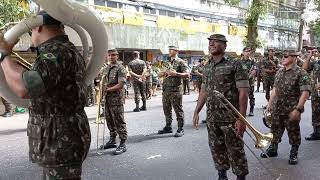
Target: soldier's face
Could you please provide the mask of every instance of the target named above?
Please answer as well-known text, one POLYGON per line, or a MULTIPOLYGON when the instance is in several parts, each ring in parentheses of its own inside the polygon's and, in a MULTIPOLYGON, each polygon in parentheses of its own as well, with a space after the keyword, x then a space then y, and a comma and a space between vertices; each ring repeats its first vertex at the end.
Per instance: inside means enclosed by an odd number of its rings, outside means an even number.
POLYGON ((118 59, 118 54, 116 53, 110 53, 109 55, 108 53, 108 58, 111 64, 112 63, 116 63, 116 62, 118 59))
POLYGON ((40 40, 39 27, 37 27, 33 29, 30 31, 30 33, 32 44, 36 47, 40 44, 40 40))
POLYGON ((169 56, 172 57, 176 57, 176 56, 178 52, 177 50, 170 49, 169 52, 169 56))
POLYGON ((289 65, 293 64, 295 62, 296 58, 296 56, 290 56, 286 54, 285 53, 282 59, 282 65, 286 66, 289 65))
POLYGON ((269 50, 268 54, 270 55, 268 56, 274 56, 275 51, 273 50, 269 50))
POLYGON ((212 55, 219 55, 224 53, 226 48, 226 42, 215 40, 209 40, 209 53, 212 55))

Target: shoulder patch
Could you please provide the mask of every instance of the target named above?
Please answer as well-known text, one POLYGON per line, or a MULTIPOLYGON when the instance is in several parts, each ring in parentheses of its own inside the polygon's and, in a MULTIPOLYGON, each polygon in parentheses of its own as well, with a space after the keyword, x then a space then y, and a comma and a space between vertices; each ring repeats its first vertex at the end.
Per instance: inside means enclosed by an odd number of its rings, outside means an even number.
POLYGON ((41 54, 41 56, 43 59, 52 60, 56 60, 56 56, 52 53, 45 53, 41 54))

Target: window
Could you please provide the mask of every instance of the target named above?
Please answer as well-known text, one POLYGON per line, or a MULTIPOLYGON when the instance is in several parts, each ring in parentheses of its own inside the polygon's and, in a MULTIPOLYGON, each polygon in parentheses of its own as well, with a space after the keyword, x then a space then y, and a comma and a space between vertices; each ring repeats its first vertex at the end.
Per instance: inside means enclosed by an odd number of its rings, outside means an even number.
POLYGON ((118 2, 108 1, 107 2, 107 7, 116 8, 118 8, 117 3, 118 2))
POLYGON ((170 17, 175 17, 175 12, 169 11, 168 10, 167 15, 170 17))
POLYGON ((156 10, 154 9, 147 8, 143 8, 143 12, 147 14, 156 14, 156 10))
POLYGON ((163 10, 159 10, 159 15, 166 16, 167 15, 167 11, 163 10))
POLYGON ((105 0, 94 0, 94 5, 105 6, 105 0))

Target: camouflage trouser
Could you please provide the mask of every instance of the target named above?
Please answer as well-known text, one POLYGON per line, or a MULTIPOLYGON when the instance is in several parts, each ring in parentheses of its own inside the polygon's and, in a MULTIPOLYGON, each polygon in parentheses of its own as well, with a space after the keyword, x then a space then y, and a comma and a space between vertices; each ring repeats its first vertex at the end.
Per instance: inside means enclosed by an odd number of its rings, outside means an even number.
POLYGON ((249 90, 249 98, 250 102, 249 100, 250 106, 251 107, 255 106, 255 102, 254 91, 254 86, 252 85, 250 85, 249 90))
POLYGON ((215 166, 217 170, 226 170, 230 169, 230 163, 232 168, 233 173, 238 176, 244 176, 248 174, 248 167, 247 160, 244 149, 244 144, 242 139, 236 135, 235 131, 232 124, 228 123, 215 123, 208 119, 207 122, 208 137, 209 145, 215 166))
POLYGON ((89 85, 87 91, 87 105, 93 104, 94 106, 95 102, 95 90, 94 85, 93 83, 89 85))
POLYGON ((2 102, 5 108, 5 112, 11 112, 12 110, 12 108, 11 103, 10 103, 3 98, 1 97, 2 102))
POLYGON ((151 96, 152 83, 150 82, 146 82, 146 96, 149 97, 151 96))
POLYGON ((264 88, 266 92, 266 95, 265 96, 268 101, 269 101, 270 97, 270 91, 272 90, 274 82, 275 77, 273 76, 264 76, 263 82, 264 88))
POLYGON ((289 140, 289 144, 292 145, 300 145, 301 143, 301 137, 300 130, 299 121, 290 121, 288 115, 272 115, 272 122, 271 129, 271 133, 273 133, 273 138, 272 142, 275 143, 280 143, 281 141, 281 139, 285 130, 286 129, 288 133, 289 140))
POLYGON ((311 103, 312 105, 312 124, 314 127, 319 126, 320 126, 320 97, 316 95, 312 95, 311 103))
POLYGON ((126 140, 127 138, 127 134, 126 123, 124 120, 124 109, 123 105, 116 105, 110 106, 106 104, 105 107, 105 117, 107 124, 107 126, 110 132, 110 137, 116 137, 118 133, 121 140, 126 140))
POLYGON ((184 113, 182 103, 182 96, 180 92, 163 92, 162 102, 163 104, 163 110, 165 115, 166 121, 166 126, 171 127, 173 119, 172 118, 172 106, 174 110, 175 111, 178 123, 178 127, 181 128, 184 126, 184 113))
POLYGON ((141 94, 142 101, 146 101, 146 97, 145 86, 146 85, 145 82, 133 81, 134 94, 135 98, 135 103, 138 104, 139 104, 140 100, 140 96, 141 94))
MULTIPOLYGON (((260 89, 260 85, 262 81, 263 84, 262 78, 261 74, 260 76, 259 74, 257 77, 257 89, 259 92, 260 89)), ((264 84, 263 86, 263 91, 264 89, 264 84)))
POLYGON ((189 78, 187 79, 183 79, 183 90, 184 94, 189 93, 190 93, 190 85, 189 78))
POLYGON ((79 180, 81 179, 81 175, 82 169, 81 165, 74 165, 72 166, 59 167, 51 168, 44 167, 43 170, 43 180, 79 180))

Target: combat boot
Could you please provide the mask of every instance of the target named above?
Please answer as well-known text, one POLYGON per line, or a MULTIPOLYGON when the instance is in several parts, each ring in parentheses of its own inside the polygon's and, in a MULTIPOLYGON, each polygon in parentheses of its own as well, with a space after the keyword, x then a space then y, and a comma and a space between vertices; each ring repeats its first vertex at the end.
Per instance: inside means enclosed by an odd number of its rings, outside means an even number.
POLYGON ((174 137, 182 137, 184 135, 184 131, 183 128, 178 128, 177 132, 175 133, 174 137))
POLYGON ((250 111, 249 116, 254 116, 253 110, 254 112, 254 106, 250 106, 250 111))
POLYGON ((278 151, 277 153, 278 148, 278 144, 276 143, 272 143, 268 148, 265 153, 261 153, 260 157, 263 158, 273 157, 277 157, 278 155, 278 151))
POLYGON ((166 134, 174 132, 172 131, 172 127, 170 126, 165 126, 163 129, 158 131, 158 134, 166 134))
POLYGON ((116 148, 117 147, 116 144, 116 138, 114 137, 110 137, 110 139, 103 147, 103 149, 107 149, 116 148))
POLYGON ((135 112, 140 112, 139 103, 136 103, 136 108, 132 111, 135 112))
POLYGON ((312 128, 314 128, 314 132, 307 137, 305 137, 305 140, 309 141, 320 140, 320 127, 318 126, 314 127, 312 128))
POLYGON ((246 176, 237 176, 237 179, 235 180, 246 180, 246 176))
POLYGON ((121 141, 120 144, 114 152, 114 155, 119 155, 127 151, 125 143, 125 141, 121 141))
POLYGON ((218 172, 218 176, 219 176, 218 180, 228 180, 227 173, 227 171, 223 170, 219 170, 218 172))
POLYGON ((288 163, 291 165, 295 165, 298 164, 298 152, 299 146, 297 145, 292 145, 292 148, 291 149, 288 163))
POLYGON ((146 105, 146 101, 143 101, 143 105, 140 109, 140 111, 146 111, 147 110, 146 105))

